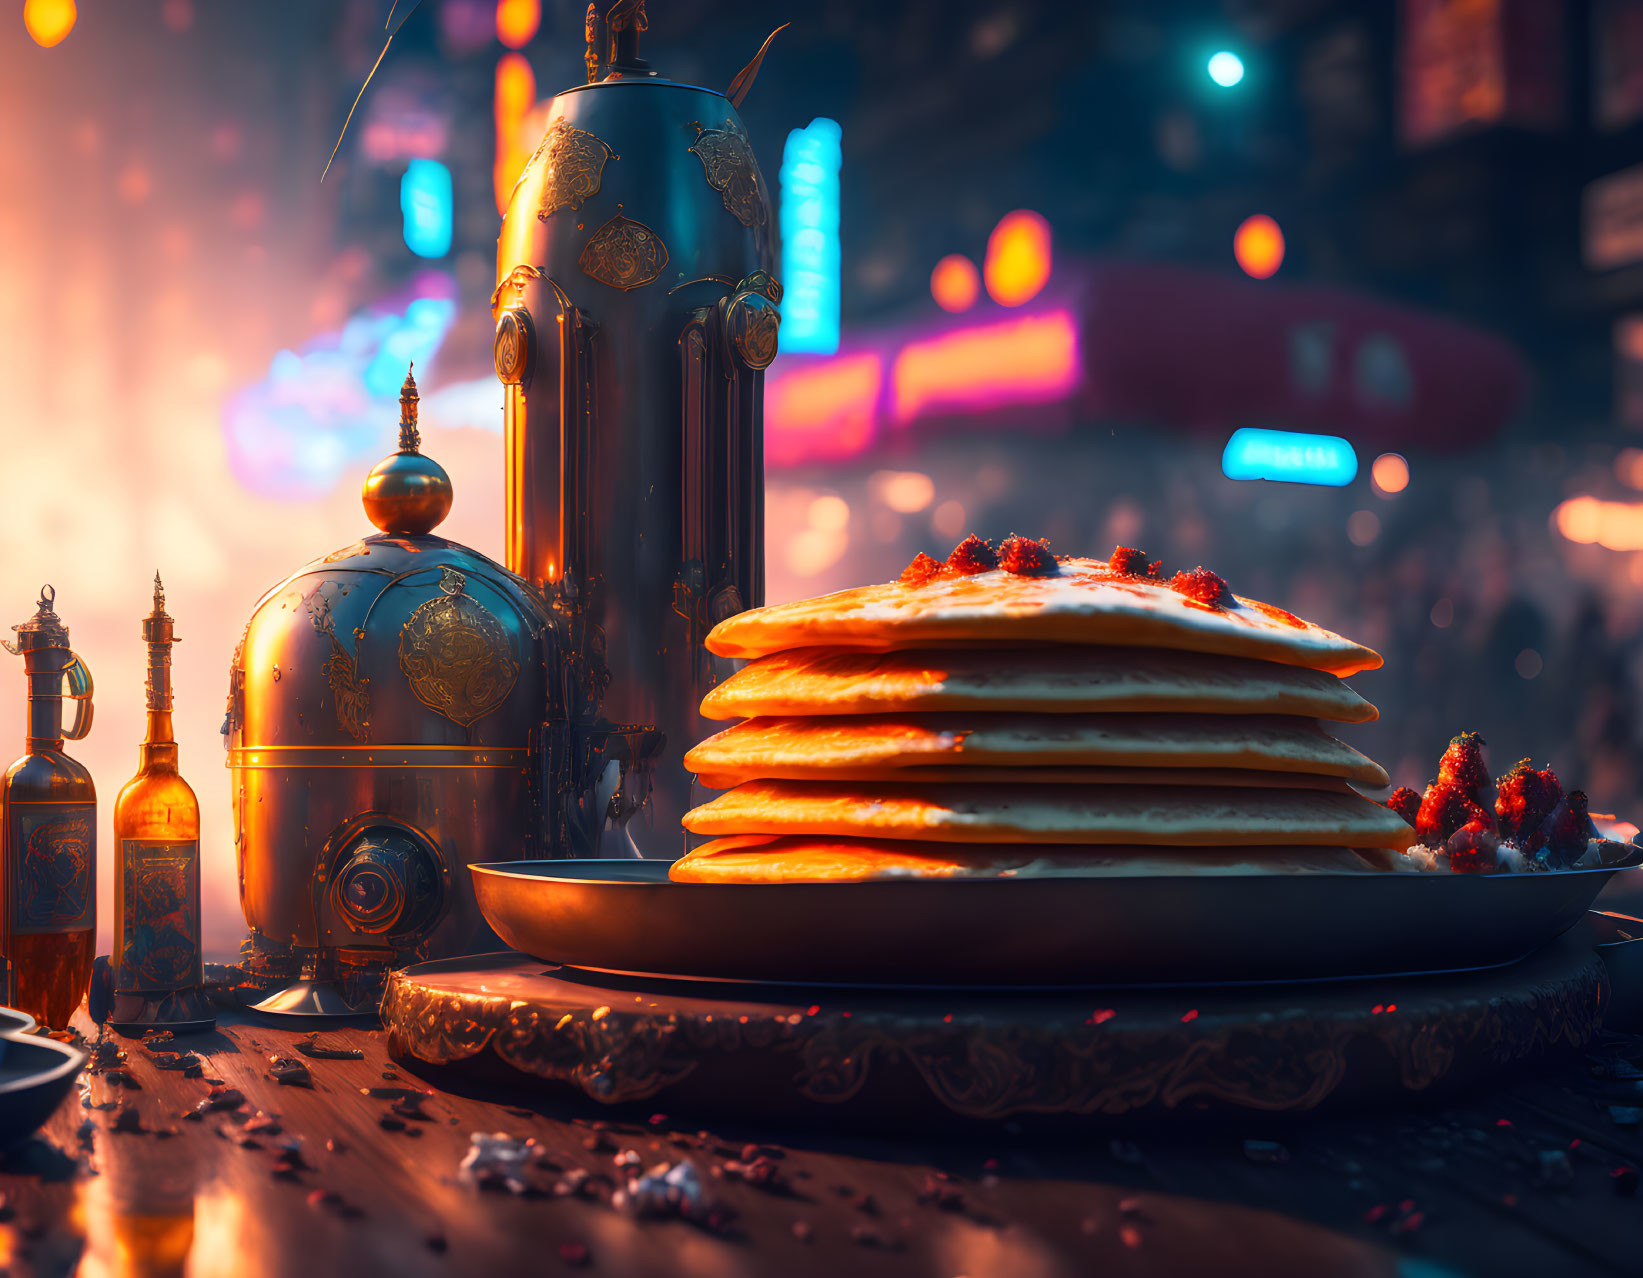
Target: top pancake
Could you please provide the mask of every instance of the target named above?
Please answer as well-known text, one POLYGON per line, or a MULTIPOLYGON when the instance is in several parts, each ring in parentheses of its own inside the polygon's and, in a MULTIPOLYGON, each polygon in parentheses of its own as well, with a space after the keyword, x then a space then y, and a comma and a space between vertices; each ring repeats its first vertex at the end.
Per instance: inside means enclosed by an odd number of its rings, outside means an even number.
POLYGON ((745 611, 718 623, 706 638, 706 647, 719 656, 752 658, 791 648, 828 647, 889 651, 932 646, 1065 643, 1154 647, 1249 657, 1347 675, 1383 664, 1378 653, 1265 603, 1228 596, 1225 606, 1211 606, 1186 596, 1160 580, 1114 573, 1103 559, 1066 558, 1054 577, 1023 576, 1001 568, 968 576, 940 574, 914 586, 894 582, 745 611))
POLYGON ((700 710, 709 719, 986 710, 1055 713, 1106 712, 1177 712, 1203 714, 1282 714, 1353 723, 1376 719, 1377 709, 1331 673, 1300 667, 1196 652, 1118 647, 1059 646, 1021 649, 945 649, 886 652, 828 649, 799 649, 777 652, 753 661, 709 692, 700 710))

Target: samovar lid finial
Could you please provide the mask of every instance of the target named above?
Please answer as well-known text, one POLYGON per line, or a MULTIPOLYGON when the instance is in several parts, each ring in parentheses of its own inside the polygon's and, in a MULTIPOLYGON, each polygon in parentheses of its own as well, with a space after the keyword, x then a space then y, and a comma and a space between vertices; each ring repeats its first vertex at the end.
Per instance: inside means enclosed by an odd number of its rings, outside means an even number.
POLYGON ((366 513, 374 525, 389 535, 418 536, 431 532, 448 515, 453 499, 453 488, 447 472, 436 461, 421 454, 418 421, 419 393, 412 373, 409 369, 400 394, 400 427, 399 450, 379 463, 367 476, 361 497, 366 513))
POLYGON ((418 453, 420 446, 420 436, 418 428, 418 405, 420 396, 414 379, 414 362, 411 362, 400 392, 399 401, 401 406, 399 447, 402 452, 418 453))

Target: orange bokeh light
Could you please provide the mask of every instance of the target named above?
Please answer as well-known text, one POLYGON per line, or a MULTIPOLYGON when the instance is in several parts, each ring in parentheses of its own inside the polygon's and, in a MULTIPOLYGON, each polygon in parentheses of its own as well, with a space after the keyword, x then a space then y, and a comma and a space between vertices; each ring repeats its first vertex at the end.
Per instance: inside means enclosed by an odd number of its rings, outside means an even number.
POLYGON ((541 19, 541 0, 498 0, 496 11, 496 32, 500 42, 512 49, 521 48, 537 35, 541 19))
POLYGON ((1643 550, 1643 504, 1602 500, 1589 495, 1566 499, 1555 508, 1552 518, 1553 525, 1566 539, 1579 544, 1597 544, 1611 550, 1622 551, 1643 550))
POLYGON ((23 9, 23 18, 26 29, 33 40, 42 48, 51 48, 62 42, 71 32, 77 22, 77 9, 74 0, 26 0, 23 9))
POLYGON ((1237 229, 1234 239, 1234 254, 1238 264, 1245 273, 1256 279, 1267 279, 1276 273, 1282 264, 1285 253, 1284 236, 1277 222, 1267 214, 1256 214, 1246 219, 1237 229))
POLYGON ((499 60, 496 70, 494 94, 494 117, 496 132, 494 179, 498 212, 505 214, 515 184, 530 156, 530 150, 521 143, 521 125, 535 103, 536 84, 533 70, 528 60, 521 54, 511 52, 499 60))
POLYGON ((983 269, 986 286, 991 297, 1003 306, 1019 306, 1037 296, 1049 280, 1052 263, 1050 224, 1040 215, 1028 210, 1016 210, 1002 218, 989 238, 983 269))
POLYGON ((953 254, 942 258, 936 265, 932 273, 930 285, 932 295, 937 304, 947 311, 957 313, 970 309, 978 299, 980 291, 980 279, 976 266, 962 254, 953 254))
POLYGON ((1026 402, 1052 402, 1066 396, 1077 386, 1081 371, 1076 323, 1068 312, 1060 310, 1046 314, 1012 319, 1007 322, 969 328, 907 345, 898 355, 892 373, 892 416, 901 425, 932 411, 976 412, 1026 402))
POLYGON ((1385 453, 1376 458, 1371 467, 1371 476, 1374 486, 1381 492, 1389 495, 1399 493, 1407 487, 1409 480, 1409 469, 1406 459, 1395 453, 1385 453))

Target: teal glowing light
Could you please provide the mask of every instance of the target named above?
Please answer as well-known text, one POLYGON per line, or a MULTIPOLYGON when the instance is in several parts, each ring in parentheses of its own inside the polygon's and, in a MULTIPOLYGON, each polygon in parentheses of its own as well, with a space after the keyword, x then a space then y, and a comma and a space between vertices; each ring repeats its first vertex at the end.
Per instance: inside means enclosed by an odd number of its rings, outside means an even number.
POLYGON ((1237 55, 1229 51, 1223 50, 1217 52, 1210 57, 1207 64, 1207 72, 1214 83, 1224 88, 1231 88, 1240 83, 1244 77, 1245 69, 1243 62, 1237 55))
POLYGON ((451 172, 442 162, 419 158, 410 160, 401 184, 401 201, 404 241, 413 253, 425 258, 441 258, 450 251, 453 232, 453 190, 451 172))
POLYGON ((1222 461, 1223 473, 1233 480, 1268 480, 1338 487, 1350 484, 1357 474, 1358 464, 1355 452, 1348 441, 1340 437, 1241 427, 1233 433, 1225 448, 1222 461))
POLYGON ((834 354, 838 349, 840 332, 840 209, 841 127, 832 119, 818 118, 805 128, 791 131, 785 145, 780 173, 783 298, 780 347, 784 353, 834 354))

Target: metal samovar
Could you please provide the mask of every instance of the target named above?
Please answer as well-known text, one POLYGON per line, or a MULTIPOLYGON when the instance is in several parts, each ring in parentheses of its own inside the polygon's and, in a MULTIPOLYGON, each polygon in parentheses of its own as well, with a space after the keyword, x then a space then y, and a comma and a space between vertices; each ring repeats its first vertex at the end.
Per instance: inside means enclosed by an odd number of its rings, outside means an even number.
POLYGON ((499 946, 477 909, 467 867, 473 863, 541 856, 537 757, 553 621, 534 589, 485 556, 433 534, 452 504, 452 485, 443 468, 420 452, 415 382, 408 375, 401 393, 400 448, 370 472, 362 502, 378 533, 299 569, 259 600, 233 659, 226 723, 242 913, 251 928, 245 966, 265 984, 294 981, 259 1007, 311 1016, 372 1007, 387 968, 499 946))
POLYGON ((587 82, 553 98, 544 135, 512 193, 498 244, 494 361, 505 390, 507 566, 540 589, 555 614, 562 645, 546 706, 542 765, 547 844, 557 855, 677 855, 685 848, 679 819, 693 803, 682 753, 712 729, 697 713, 703 696, 729 669, 701 646, 715 622, 763 601, 763 373, 776 355, 781 287, 772 275, 773 220, 768 191, 737 110, 764 52, 722 93, 665 80, 638 57, 638 36, 647 24, 643 0, 600 0, 587 8, 587 82))

